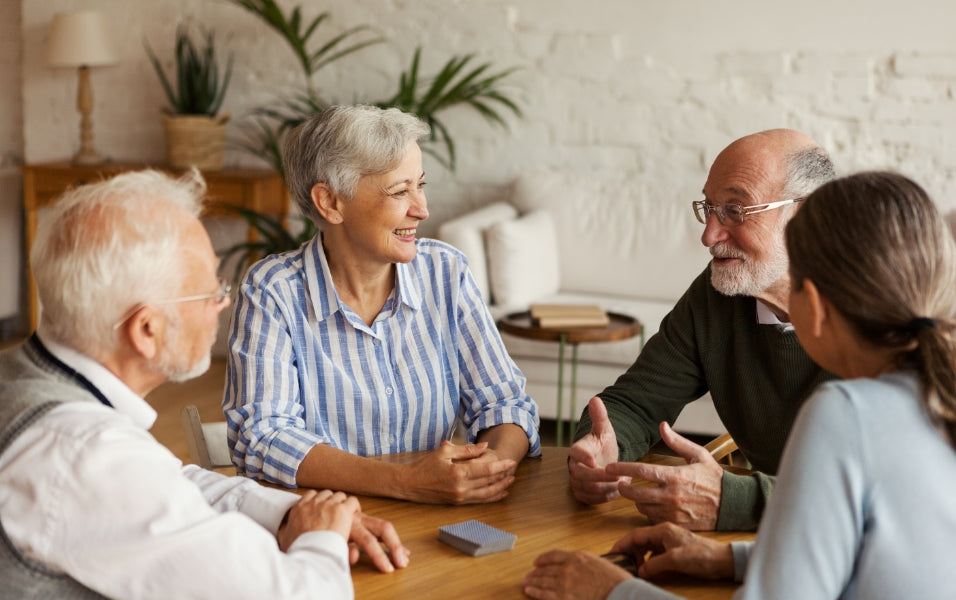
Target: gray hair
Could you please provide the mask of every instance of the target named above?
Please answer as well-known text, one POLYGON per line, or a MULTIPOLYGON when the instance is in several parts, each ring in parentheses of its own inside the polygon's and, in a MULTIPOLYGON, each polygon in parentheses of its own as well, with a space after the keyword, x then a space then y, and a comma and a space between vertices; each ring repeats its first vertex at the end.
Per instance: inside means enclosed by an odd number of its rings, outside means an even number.
POLYGON ((95 358, 114 348, 118 337, 112 326, 133 306, 153 302, 179 293, 184 267, 181 249, 181 230, 185 218, 199 216, 206 187, 201 175, 195 169, 176 179, 154 170, 124 173, 107 180, 80 186, 67 191, 40 221, 30 258, 42 310, 39 328, 42 335, 95 358))
POLYGON ((311 189, 318 183, 325 183, 333 193, 350 200, 353 196, 359 180, 362 176, 386 173, 402 160, 410 142, 421 140, 430 134, 430 127, 417 117, 394 108, 384 109, 367 105, 333 106, 314 116, 291 131, 282 147, 286 182, 301 213, 320 226, 322 219, 312 202, 311 189))
POLYGON ((815 146, 796 151, 787 157, 787 176, 784 186, 782 199, 799 198, 805 197, 825 183, 836 178, 836 172, 833 164, 827 153, 821 147, 815 146))

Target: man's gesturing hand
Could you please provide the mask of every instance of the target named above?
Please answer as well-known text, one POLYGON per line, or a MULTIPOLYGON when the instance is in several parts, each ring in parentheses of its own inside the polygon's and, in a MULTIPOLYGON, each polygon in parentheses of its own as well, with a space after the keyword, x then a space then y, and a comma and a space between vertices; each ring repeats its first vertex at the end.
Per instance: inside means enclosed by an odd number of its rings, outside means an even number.
POLYGON ((606 470, 606 466, 618 460, 618 448, 615 433, 602 400, 598 397, 593 397, 589 402, 588 408, 593 427, 590 432, 570 447, 568 464, 571 487, 574 495, 579 501, 591 504, 597 504, 609 501, 619 496, 618 484, 629 484, 630 476, 610 475, 606 470))
POLYGON ((640 463, 614 463, 605 468, 609 475, 653 482, 658 486, 635 486, 622 482, 619 486, 620 494, 635 502, 636 507, 653 523, 671 522, 692 530, 713 530, 716 526, 721 497, 721 485, 723 470, 706 449, 675 433, 665 421, 659 427, 665 444, 688 462, 687 466, 665 466, 640 463))

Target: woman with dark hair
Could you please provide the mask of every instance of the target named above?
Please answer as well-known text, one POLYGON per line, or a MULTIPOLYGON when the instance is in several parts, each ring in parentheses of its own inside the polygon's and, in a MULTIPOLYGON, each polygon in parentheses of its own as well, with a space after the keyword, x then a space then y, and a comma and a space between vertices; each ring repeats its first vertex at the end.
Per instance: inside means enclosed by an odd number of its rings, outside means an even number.
MULTIPOLYGON (((956 247, 951 231, 924 190, 911 180, 894 173, 868 172, 829 182, 810 195, 786 229, 791 279, 790 316, 802 345, 817 363, 844 379, 822 384, 802 409, 784 453, 775 492, 753 543, 722 544, 670 525, 635 529, 611 549, 634 557, 642 579, 672 570, 708 578, 734 577, 745 582, 737 598, 952 598, 950 576, 956 531, 956 247)), ((527 595, 537 598, 661 598, 673 596, 592 555, 555 551, 539 557, 525 581, 527 595)))

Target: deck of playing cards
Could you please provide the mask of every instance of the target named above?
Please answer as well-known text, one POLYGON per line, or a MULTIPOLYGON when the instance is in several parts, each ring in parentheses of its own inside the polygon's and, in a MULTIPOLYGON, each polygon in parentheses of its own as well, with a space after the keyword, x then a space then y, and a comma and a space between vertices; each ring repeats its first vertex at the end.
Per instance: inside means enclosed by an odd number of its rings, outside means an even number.
POLYGON ((463 522, 439 527, 439 540, 471 556, 482 556, 488 554, 513 549, 517 536, 495 528, 475 519, 463 522))

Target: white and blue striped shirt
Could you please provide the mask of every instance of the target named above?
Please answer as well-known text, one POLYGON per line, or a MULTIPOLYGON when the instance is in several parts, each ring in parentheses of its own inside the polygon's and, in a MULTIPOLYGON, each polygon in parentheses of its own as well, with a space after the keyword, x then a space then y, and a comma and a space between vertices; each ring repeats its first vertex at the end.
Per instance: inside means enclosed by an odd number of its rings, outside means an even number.
POLYGON ((508 354, 462 253, 445 243, 428 239, 416 240, 417 256, 409 263, 396 265, 396 287, 371 327, 337 297, 319 235, 297 250, 265 258, 250 269, 241 284, 231 324, 226 386, 223 401, 234 462, 241 474, 294 487, 298 466, 313 445, 325 444, 362 456, 435 449, 453 434, 457 420, 462 423, 471 442, 480 431, 506 422, 521 426, 529 437, 529 456, 540 455, 537 406, 525 391, 525 378, 508 354))

